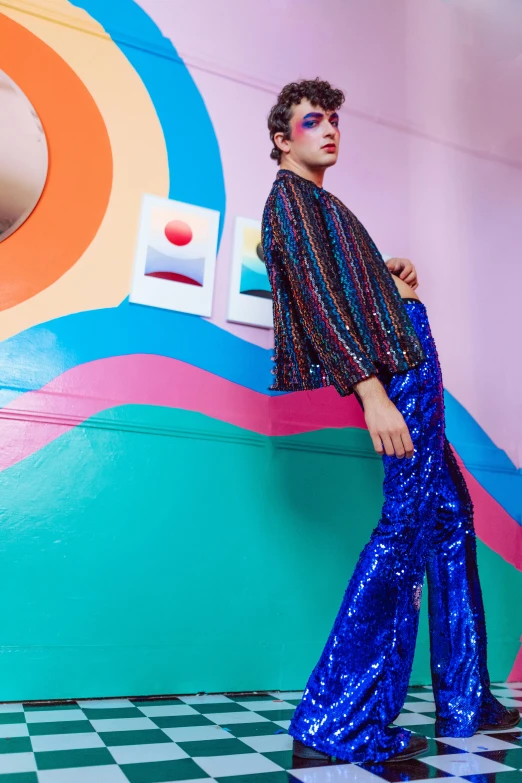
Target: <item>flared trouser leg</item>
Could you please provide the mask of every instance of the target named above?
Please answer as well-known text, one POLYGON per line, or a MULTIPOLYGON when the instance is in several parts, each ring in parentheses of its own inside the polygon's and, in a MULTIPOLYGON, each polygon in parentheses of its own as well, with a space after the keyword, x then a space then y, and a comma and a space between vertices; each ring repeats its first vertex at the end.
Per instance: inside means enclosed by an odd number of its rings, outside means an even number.
POLYGON ((445 435, 443 387, 440 367, 424 304, 415 301, 408 309, 427 359, 409 371, 381 378, 389 396, 405 418, 414 446, 414 457, 401 459, 384 454, 383 506, 381 516, 358 560, 318 663, 313 669, 289 727, 289 733, 303 743, 343 760, 358 762, 386 760, 408 744, 411 731, 393 724, 404 704, 412 668, 424 575, 428 571, 433 683, 438 714, 436 729, 456 731, 455 736, 470 736, 486 712, 498 714, 504 709, 490 693, 485 656, 485 633, 469 495, 445 435), (473 682, 481 684, 478 695, 473 689, 473 682))
POLYGON ((491 694, 487 660, 487 638, 482 594, 477 567, 476 536, 473 523, 473 504, 460 468, 448 442, 445 437, 445 460, 441 477, 432 544, 427 563, 428 601, 430 639, 430 658, 436 713, 436 736, 468 737, 473 735, 481 723, 499 723, 508 710, 491 694))

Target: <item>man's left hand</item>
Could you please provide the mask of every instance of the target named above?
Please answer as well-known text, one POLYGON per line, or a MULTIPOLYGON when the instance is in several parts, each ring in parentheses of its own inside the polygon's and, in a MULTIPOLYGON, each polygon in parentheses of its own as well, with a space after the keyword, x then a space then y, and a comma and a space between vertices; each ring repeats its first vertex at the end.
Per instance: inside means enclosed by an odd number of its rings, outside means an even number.
POLYGON ((417 289, 418 285, 417 273, 415 267, 409 259, 392 257, 385 262, 391 273, 397 275, 412 288, 417 289))

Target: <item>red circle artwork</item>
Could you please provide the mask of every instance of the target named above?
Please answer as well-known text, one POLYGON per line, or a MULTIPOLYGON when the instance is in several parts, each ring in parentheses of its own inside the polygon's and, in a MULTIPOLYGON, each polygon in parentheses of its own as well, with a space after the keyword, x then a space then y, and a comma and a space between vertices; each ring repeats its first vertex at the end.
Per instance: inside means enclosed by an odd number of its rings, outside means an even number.
POLYGON ((165 227, 165 235, 169 242, 175 245, 182 246, 188 244, 191 240, 193 236, 192 230, 189 224, 184 221, 178 220, 172 220, 167 223, 165 227))

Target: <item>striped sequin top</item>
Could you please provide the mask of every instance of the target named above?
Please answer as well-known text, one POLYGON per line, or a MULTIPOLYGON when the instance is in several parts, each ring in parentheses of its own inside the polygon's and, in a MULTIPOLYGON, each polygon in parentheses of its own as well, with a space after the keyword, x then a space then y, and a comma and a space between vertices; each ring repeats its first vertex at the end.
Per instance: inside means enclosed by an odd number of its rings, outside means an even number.
POLYGON ((338 198, 313 182, 287 169, 279 169, 264 208, 262 222, 262 248, 272 292, 274 332, 274 382, 268 389, 278 391, 295 391, 333 385, 342 397, 353 393, 353 384, 374 374, 383 367, 393 373, 414 367, 426 358, 401 296, 379 251, 361 222, 338 198))

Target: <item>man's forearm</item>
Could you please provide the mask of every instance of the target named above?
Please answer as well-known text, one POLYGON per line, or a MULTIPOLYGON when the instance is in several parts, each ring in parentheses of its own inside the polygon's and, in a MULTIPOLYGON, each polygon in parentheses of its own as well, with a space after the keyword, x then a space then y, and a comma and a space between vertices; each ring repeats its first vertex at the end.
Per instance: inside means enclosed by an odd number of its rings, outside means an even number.
POLYGON ((379 402, 380 400, 387 399, 387 394, 383 385, 376 374, 365 379, 354 384, 353 387, 354 388, 364 404, 375 402, 379 402))

